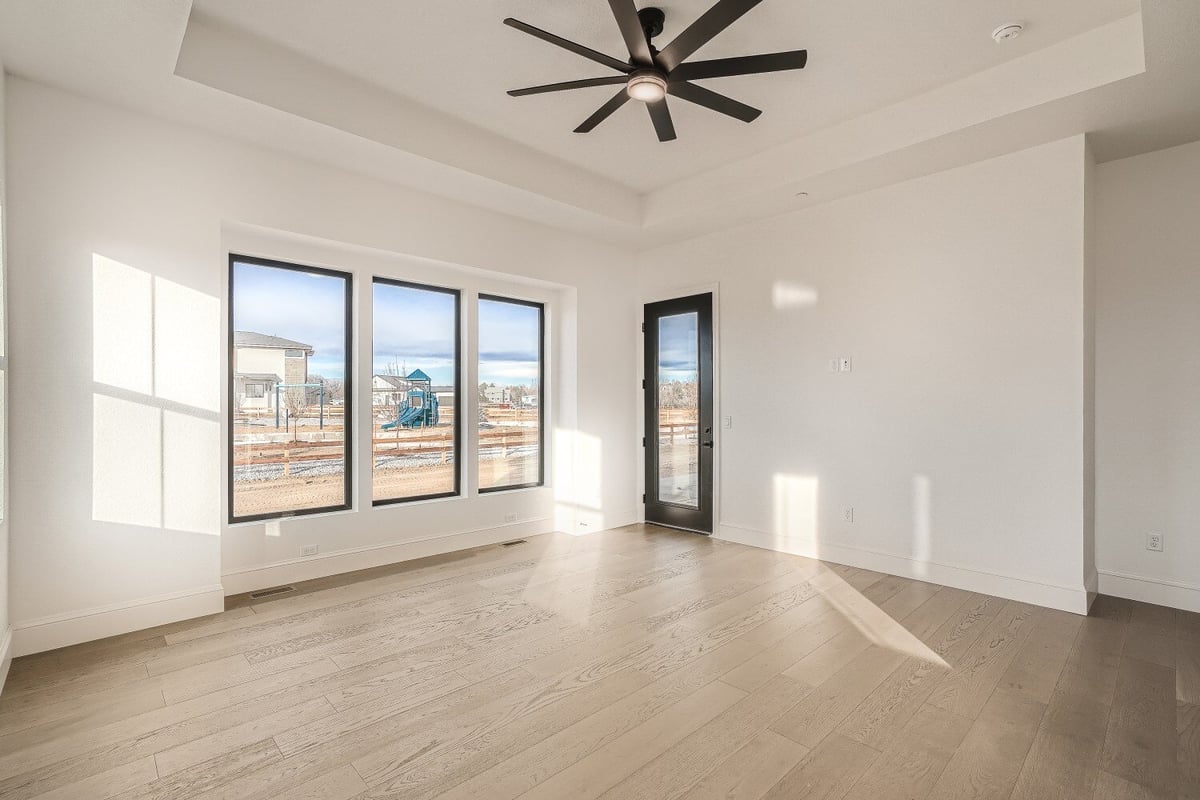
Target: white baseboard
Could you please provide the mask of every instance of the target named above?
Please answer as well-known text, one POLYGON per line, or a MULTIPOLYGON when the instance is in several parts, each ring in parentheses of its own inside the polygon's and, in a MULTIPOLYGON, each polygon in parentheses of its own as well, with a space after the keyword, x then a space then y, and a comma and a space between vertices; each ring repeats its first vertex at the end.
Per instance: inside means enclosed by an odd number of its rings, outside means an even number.
POLYGON ((224 608, 224 594, 220 585, 212 585, 191 590, 65 613, 13 624, 13 638, 12 655, 18 657, 192 618, 221 612, 224 608))
POLYGON ((1099 570, 1099 592, 1103 594, 1200 613, 1200 585, 1184 582, 1166 580, 1106 570, 1099 570))
POLYGON ((2 693, 12 661, 12 638, 13 632, 11 627, 8 627, 4 633, 2 641, 0 641, 0 693, 2 693))
POLYGON ((422 558, 549 532, 553 529, 553 520, 545 517, 510 524, 471 531, 446 534, 345 550, 230 571, 222 576, 224 595, 228 596, 422 558))
POLYGON ((1083 615, 1088 611, 1087 589, 1082 582, 1077 588, 1040 582, 1012 576, 986 572, 963 566, 924 561, 871 550, 798 539, 781 539, 769 533, 722 523, 718 530, 718 538, 747 545, 784 552, 835 563, 1000 597, 1083 615))

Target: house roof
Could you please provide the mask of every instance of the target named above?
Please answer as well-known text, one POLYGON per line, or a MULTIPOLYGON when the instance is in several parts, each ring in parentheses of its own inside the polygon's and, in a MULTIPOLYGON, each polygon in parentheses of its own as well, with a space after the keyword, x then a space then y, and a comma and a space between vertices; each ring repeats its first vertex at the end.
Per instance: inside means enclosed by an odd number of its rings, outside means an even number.
POLYGON ((249 331, 234 331, 235 347, 251 347, 277 349, 303 349, 310 355, 314 352, 311 345, 281 337, 249 331))
POLYGON ((380 381, 398 389, 402 389, 407 388, 407 382, 403 377, 392 375, 384 375, 378 374, 373 377, 380 381))
POLYGON ((272 381, 277 383, 281 382, 281 378, 277 375, 270 373, 242 373, 238 372, 235 377, 253 381, 272 381))
POLYGON ((431 378, 420 369, 416 369, 407 376, 408 381, 416 381, 431 382, 431 378))

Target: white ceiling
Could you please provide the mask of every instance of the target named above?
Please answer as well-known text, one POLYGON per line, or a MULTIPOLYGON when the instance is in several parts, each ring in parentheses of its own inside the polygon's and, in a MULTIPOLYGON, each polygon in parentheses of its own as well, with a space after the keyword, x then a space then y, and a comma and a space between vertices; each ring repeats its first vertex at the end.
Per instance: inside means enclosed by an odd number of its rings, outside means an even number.
MULTIPOLYGON (((764 116, 749 126, 673 101, 680 140, 660 145, 640 109, 631 104, 589 136, 570 131, 611 93, 605 88, 541 97, 509 98, 506 88, 603 74, 603 68, 499 24, 508 14, 617 55, 622 45, 604 0, 431 0, 425 3, 368 0, 4 0, 0 3, 0 61, 8 72, 112 103, 435 194, 636 248, 646 248, 1083 132, 1101 162, 1200 139, 1200 7, 1198 0, 1141 0, 1104 0, 766 0, 696 56, 703 58, 807 47, 811 64, 802 72, 708 81, 711 87, 764 109, 764 116), (1014 18, 1029 25, 1026 36, 1001 46, 987 38, 993 26, 1014 18)), ((708 0, 668 0, 668 38, 708 5, 708 0)))
MULTIPOLYGON (((608 69, 500 24, 508 15, 623 59, 628 55, 605 0, 546 3, 542 0, 432 0, 428 2, 296 0, 194 0, 193 13, 284 46, 331 67, 644 193, 911 96, 1058 42, 1139 10, 1139 0, 908 0, 902 3, 873 0, 766 0, 693 56, 693 60, 807 48, 810 62, 804 71, 703 81, 704 85, 764 110, 763 117, 748 125, 680 100, 670 101, 680 139, 659 144, 644 109, 630 103, 588 136, 571 130, 615 93, 612 86, 522 98, 509 98, 505 90, 556 81, 612 75, 608 69), (1023 37, 998 46, 989 36, 997 24, 1023 20, 1029 25, 1023 37)), ((716 0, 665 0, 666 30, 656 42, 661 48, 716 0)))

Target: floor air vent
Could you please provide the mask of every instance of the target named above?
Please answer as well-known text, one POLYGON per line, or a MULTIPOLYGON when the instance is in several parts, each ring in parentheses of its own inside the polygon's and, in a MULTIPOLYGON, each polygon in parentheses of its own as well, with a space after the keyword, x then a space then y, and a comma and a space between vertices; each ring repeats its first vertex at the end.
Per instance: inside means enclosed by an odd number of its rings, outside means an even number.
POLYGON ((501 543, 501 547, 509 547, 522 544, 525 544, 527 540, 522 539, 501 543))
POLYGON ((279 586, 265 589, 250 593, 249 597, 252 599, 260 599, 295 591, 294 587, 290 586, 279 586))

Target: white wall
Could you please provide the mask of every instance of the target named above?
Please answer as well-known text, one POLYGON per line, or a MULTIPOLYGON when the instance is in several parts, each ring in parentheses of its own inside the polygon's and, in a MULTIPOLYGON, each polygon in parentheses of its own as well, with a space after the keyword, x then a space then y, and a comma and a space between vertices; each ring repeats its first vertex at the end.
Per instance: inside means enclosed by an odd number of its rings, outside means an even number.
POLYGON ((1097 168, 1097 254, 1098 276, 1097 363, 1097 561, 1102 592, 1200 611, 1200 224, 1200 142, 1102 165, 1097 168), (1152 532, 1165 535, 1163 553, 1146 550, 1146 535, 1152 532))
POLYGON ((11 661, 11 632, 9 610, 9 490, 8 421, 7 316, 7 257, 6 217, 8 212, 6 198, 6 91, 7 77, 0 59, 0 689, 2 689, 11 661))
MULTIPOLYGON (((635 448, 626 426, 636 402, 635 369, 627 356, 637 345, 629 254, 587 240, 110 107, 24 80, 10 79, 8 90, 13 415, 22 421, 11 436, 12 460, 20 465, 12 484, 14 647, 25 653, 220 608, 222 591, 236 591, 551 529, 591 530, 636 519, 635 448), (372 510, 360 453, 356 512, 288 520, 275 531, 262 524, 229 527, 210 513, 223 506, 222 403, 226 253, 230 250, 353 269, 362 288, 371 273, 455 282, 466 288, 541 294, 552 300, 554 464, 547 489, 372 510), (187 343, 200 377, 164 373, 154 343, 187 343), (144 361, 150 382, 121 386, 126 376, 144 361), (299 546, 318 543, 323 558, 298 562, 299 546), (508 513, 524 522, 499 525, 508 513), (93 282, 93 271, 117 277, 93 282), (146 491, 129 492, 140 479, 146 491)), ((369 304, 359 290, 356 369, 369 386, 369 304)))
POLYGON ((719 431, 720 536, 1079 611, 1085 609, 1085 275, 1084 271, 1085 145, 1081 136, 642 254, 639 258, 643 299, 719 282, 720 415, 733 416, 733 428, 719 431), (852 357, 852 373, 829 373, 829 358, 852 357), (842 521, 846 506, 854 507, 854 523, 842 521))

